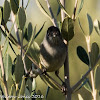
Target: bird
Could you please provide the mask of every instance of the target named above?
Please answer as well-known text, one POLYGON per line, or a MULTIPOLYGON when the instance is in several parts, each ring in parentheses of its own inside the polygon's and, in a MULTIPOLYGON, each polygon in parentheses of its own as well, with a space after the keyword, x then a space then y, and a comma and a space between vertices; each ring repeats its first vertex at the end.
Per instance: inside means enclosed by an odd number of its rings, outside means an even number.
POLYGON ((47 30, 47 33, 46 33, 42 42, 40 46, 40 61, 41 65, 45 68, 46 72, 52 72, 56 71, 55 72, 60 69, 63 65, 65 61, 67 52, 67 48, 65 43, 64 42, 61 34, 59 28, 58 28, 54 26, 50 26, 47 30))

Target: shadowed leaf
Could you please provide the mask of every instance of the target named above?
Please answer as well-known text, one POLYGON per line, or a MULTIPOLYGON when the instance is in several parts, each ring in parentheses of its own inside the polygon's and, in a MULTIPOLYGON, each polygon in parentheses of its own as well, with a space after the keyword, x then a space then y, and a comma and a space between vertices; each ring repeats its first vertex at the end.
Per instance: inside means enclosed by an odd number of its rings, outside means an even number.
POLYGON ((92 45, 90 56, 91 67, 95 67, 93 66, 95 65, 98 58, 99 52, 99 47, 97 43, 95 41, 92 45))
POLYGON ((19 83, 21 80, 24 73, 24 67, 23 63, 22 58, 19 54, 17 57, 17 61, 15 67, 15 71, 14 72, 16 83, 19 83))
POLYGON ((77 54, 81 61, 82 61, 86 64, 89 65, 89 59, 87 54, 84 48, 80 46, 78 46, 77 49, 77 54))
POLYGON ((63 38, 68 41, 72 39, 74 36, 74 23, 72 19, 68 17, 64 19, 62 26, 61 33, 63 38))
POLYGON ((83 7, 84 1, 84 0, 81 0, 81 3, 79 8, 78 11, 77 16, 81 11, 83 7))
POLYGON ((33 29, 31 21, 28 25, 28 31, 27 29, 28 33, 27 31, 28 35, 28 42, 30 40, 32 33, 33 29))
POLYGON ((87 15, 89 26, 89 34, 90 36, 93 30, 93 24, 91 16, 88 14, 87 15))
POLYGON ((14 14, 16 14, 18 10, 19 6, 19 0, 10 0, 10 2, 11 8, 14 14))
POLYGON ((94 75, 95 84, 95 88, 98 90, 100 90, 100 66, 97 66, 95 70, 94 75))
POLYGON ((10 16, 11 9, 10 8, 10 3, 6 0, 5 0, 4 4, 3 17, 5 24, 6 24, 10 16))
POLYGON ((99 36, 100 34, 100 21, 98 21, 97 18, 94 22, 94 27, 96 31, 98 34, 99 36))
POLYGON ((21 6, 18 13, 19 25, 19 26, 22 31, 24 27, 26 22, 26 15, 25 10, 22 6, 22 9, 21 6))

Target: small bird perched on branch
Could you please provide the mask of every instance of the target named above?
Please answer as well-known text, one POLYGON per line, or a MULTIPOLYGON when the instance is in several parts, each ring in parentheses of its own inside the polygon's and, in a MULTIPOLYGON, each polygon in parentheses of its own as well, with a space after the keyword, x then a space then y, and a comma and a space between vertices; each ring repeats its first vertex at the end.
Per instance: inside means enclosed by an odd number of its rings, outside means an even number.
POLYGON ((59 70, 59 68, 61 68, 65 61, 66 57, 66 53, 67 51, 65 43, 64 43, 60 32, 58 28, 53 26, 52 26, 50 27, 49 27, 45 36, 42 43, 41 42, 40 51, 40 60, 42 65, 43 65, 47 72, 51 72, 59 70))

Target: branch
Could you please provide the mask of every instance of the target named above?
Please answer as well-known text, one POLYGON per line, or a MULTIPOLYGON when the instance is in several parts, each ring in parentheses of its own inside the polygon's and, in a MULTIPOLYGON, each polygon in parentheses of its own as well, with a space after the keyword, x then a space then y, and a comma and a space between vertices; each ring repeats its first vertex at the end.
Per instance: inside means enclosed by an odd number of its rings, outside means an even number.
POLYGON ((73 20, 77 19, 76 18, 76 12, 78 1, 79 0, 76 0, 75 3, 74 9, 72 17, 73 20))
POLYGON ((47 4, 47 6, 51 15, 53 24, 54 26, 58 27, 57 20, 55 18, 52 10, 48 0, 45 0, 47 4))
POLYGON ((86 73, 86 75, 85 73, 83 77, 82 75, 82 77, 72 88, 72 92, 83 82, 81 81, 85 81, 84 80, 90 72, 92 69, 91 67, 86 73))
POLYGON ((7 100, 8 100, 8 91, 6 78, 5 73, 3 61, 2 55, 1 46, 0 47, 0 63, 1 67, 2 75, 4 86, 5 93, 6 99, 7 100))

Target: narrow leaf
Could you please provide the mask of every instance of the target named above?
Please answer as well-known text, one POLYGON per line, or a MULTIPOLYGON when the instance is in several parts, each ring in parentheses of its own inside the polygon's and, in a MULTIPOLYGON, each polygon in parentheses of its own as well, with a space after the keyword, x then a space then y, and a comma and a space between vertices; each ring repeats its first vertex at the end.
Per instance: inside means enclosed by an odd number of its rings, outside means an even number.
POLYGON ((16 14, 18 10, 19 6, 19 0, 10 0, 10 2, 11 8, 14 14, 16 14))
POLYGON ((58 16, 61 10, 61 8, 62 7, 58 6, 57 15, 55 16, 58 16))
POLYGON ((84 1, 85 0, 81 0, 81 3, 77 13, 78 16, 81 11, 83 7, 84 1))
POLYGON ((89 66, 89 58, 84 48, 80 46, 78 46, 77 49, 77 54, 81 61, 82 61, 89 66))
POLYGON ((24 73, 24 67, 23 63, 22 58, 19 54, 17 57, 17 61, 15 67, 15 71, 14 72, 16 83, 19 83, 21 80, 24 73))
POLYGON ((8 80, 8 77, 11 77, 12 67, 12 61, 11 56, 7 53, 4 58, 4 64, 6 77, 6 80, 8 80))
POLYGON ((36 3, 39 8, 43 14, 49 18, 51 20, 52 20, 50 16, 47 12, 42 5, 39 0, 36 0, 36 3))
POLYGON ((2 12, 0 8, 0 24, 1 26, 2 18, 2 12))
POLYGON ((93 45, 92 46, 90 56, 91 67, 95 67, 93 66, 95 65, 98 58, 99 52, 99 47, 97 43, 95 42, 91 44, 93 45))
POLYGON ((32 91, 32 81, 29 77, 26 82, 26 86, 31 94, 32 91))
POLYGON ((62 36, 65 40, 70 41, 74 36, 74 23, 72 19, 68 17, 64 19, 62 26, 61 32, 62 36))
POLYGON ((95 30, 98 34, 99 36, 100 34, 100 21, 98 21, 97 18, 94 22, 94 26, 95 30))
POLYGON ((67 12, 66 10, 61 3, 60 0, 57 0, 59 5, 60 5, 61 8, 68 17, 70 17, 70 16, 67 12))
POLYGON ((37 38, 38 34, 39 35, 43 28, 45 24, 45 21, 42 26, 38 32, 36 34, 34 38, 34 39, 37 38))
POLYGON ((32 87, 32 91, 35 91, 36 89, 36 80, 37 79, 33 78, 32 87))
POLYGON ((3 17, 5 24, 6 24, 10 16, 11 9, 10 8, 10 3, 6 0, 5 0, 4 5, 4 6, 3 10, 4 8, 3 13, 3 17))
POLYGON ((85 33, 81 25, 81 23, 79 17, 78 18, 79 25, 83 33, 85 34, 85 33))
POLYGON ((78 96, 79 100, 84 100, 80 94, 78 94, 78 96))
POLYGON ((47 99, 47 97, 49 93, 50 87, 48 85, 47 89, 45 98, 47 99))
POLYGON ((31 95, 28 89, 26 87, 25 90, 25 96, 26 96, 25 100, 32 100, 31 97, 31 95))
MULTIPOLYGON (((25 90, 25 77, 23 77, 22 80, 21 84, 21 88, 20 88, 18 96, 24 96, 25 90)), ((23 98, 17 98, 17 100, 23 100, 23 98)))
POLYGON ((19 23, 19 26, 22 31, 24 27, 26 22, 26 15, 25 10, 22 6, 22 9, 21 6, 18 13, 18 17, 19 21, 18 19, 19 23))
POLYGON ((95 88, 100 91, 100 66, 97 66, 94 73, 95 84, 95 88))
POLYGON ((27 4, 25 8, 26 9, 27 8, 30 1, 31 0, 28 0, 27 4))
POLYGON ((91 16, 88 14, 87 15, 89 26, 89 34, 90 36, 93 30, 93 24, 91 16))

